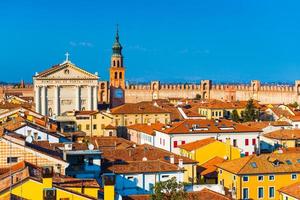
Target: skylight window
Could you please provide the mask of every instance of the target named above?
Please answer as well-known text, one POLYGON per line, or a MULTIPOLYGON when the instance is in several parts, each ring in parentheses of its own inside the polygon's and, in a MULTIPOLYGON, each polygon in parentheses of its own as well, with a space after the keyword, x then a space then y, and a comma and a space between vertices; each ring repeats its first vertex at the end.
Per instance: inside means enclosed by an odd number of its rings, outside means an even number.
POLYGON ((257 166, 256 162, 251 162, 250 164, 252 168, 257 168, 257 166))
POLYGON ((297 159, 297 162, 300 163, 300 159, 297 159))
POLYGON ((286 160, 286 162, 288 165, 292 165, 292 162, 290 160, 286 160))

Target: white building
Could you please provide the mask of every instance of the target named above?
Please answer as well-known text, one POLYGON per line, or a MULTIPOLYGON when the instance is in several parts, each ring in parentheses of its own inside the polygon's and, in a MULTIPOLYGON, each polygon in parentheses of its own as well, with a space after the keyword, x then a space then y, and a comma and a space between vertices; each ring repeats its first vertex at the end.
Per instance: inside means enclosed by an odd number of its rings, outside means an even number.
POLYGON ((80 110, 97 110, 98 98, 98 77, 97 73, 92 74, 76 66, 68 60, 68 53, 66 60, 62 63, 54 66, 42 72, 38 73, 33 77, 34 91, 35 95, 34 96, 36 108, 36 112, 40 113, 43 115, 53 116, 57 116, 67 111, 80 110))
POLYGON ((241 153, 245 155, 250 155, 256 152, 259 147, 259 143, 261 131, 261 129, 256 128, 248 127, 244 125, 226 120, 215 120, 193 119, 187 119, 182 121, 174 123, 161 129, 155 129, 154 146, 155 146, 177 154, 181 153, 180 152, 179 146, 183 144, 188 143, 207 138, 212 137, 220 141, 225 142, 228 137, 232 145, 241 149, 241 153))

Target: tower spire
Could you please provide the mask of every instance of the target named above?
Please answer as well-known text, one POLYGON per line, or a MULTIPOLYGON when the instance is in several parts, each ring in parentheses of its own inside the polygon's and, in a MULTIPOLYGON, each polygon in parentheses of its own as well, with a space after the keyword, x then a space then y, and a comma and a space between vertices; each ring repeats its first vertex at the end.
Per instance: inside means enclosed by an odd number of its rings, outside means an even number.
POLYGON ((112 48, 113 52, 113 55, 118 56, 122 56, 122 47, 119 41, 119 26, 117 23, 116 30, 115 41, 112 48))

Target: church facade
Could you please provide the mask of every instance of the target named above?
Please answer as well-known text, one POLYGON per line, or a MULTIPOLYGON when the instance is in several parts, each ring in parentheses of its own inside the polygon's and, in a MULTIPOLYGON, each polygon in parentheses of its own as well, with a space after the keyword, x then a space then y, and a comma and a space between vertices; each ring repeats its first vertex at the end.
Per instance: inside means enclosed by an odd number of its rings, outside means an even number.
POLYGON ((90 110, 97 110, 98 102, 98 75, 90 73, 78 67, 70 62, 67 54, 67 59, 61 64, 52 67, 42 72, 36 74, 33 78, 34 98, 35 102, 35 106, 36 112, 49 116, 57 116, 61 115, 65 112, 69 111, 90 110))

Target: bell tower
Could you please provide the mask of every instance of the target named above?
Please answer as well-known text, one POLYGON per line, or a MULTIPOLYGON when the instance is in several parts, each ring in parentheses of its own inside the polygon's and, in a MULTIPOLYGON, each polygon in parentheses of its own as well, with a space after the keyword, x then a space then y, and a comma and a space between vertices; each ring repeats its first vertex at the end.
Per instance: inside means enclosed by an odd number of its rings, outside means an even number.
POLYGON ((110 101, 111 107, 115 107, 121 105, 125 103, 125 95, 124 97, 125 89, 125 69, 123 65, 123 62, 122 47, 119 41, 119 34, 118 25, 117 27, 116 34, 114 43, 112 49, 113 52, 111 57, 110 76, 110 101))

